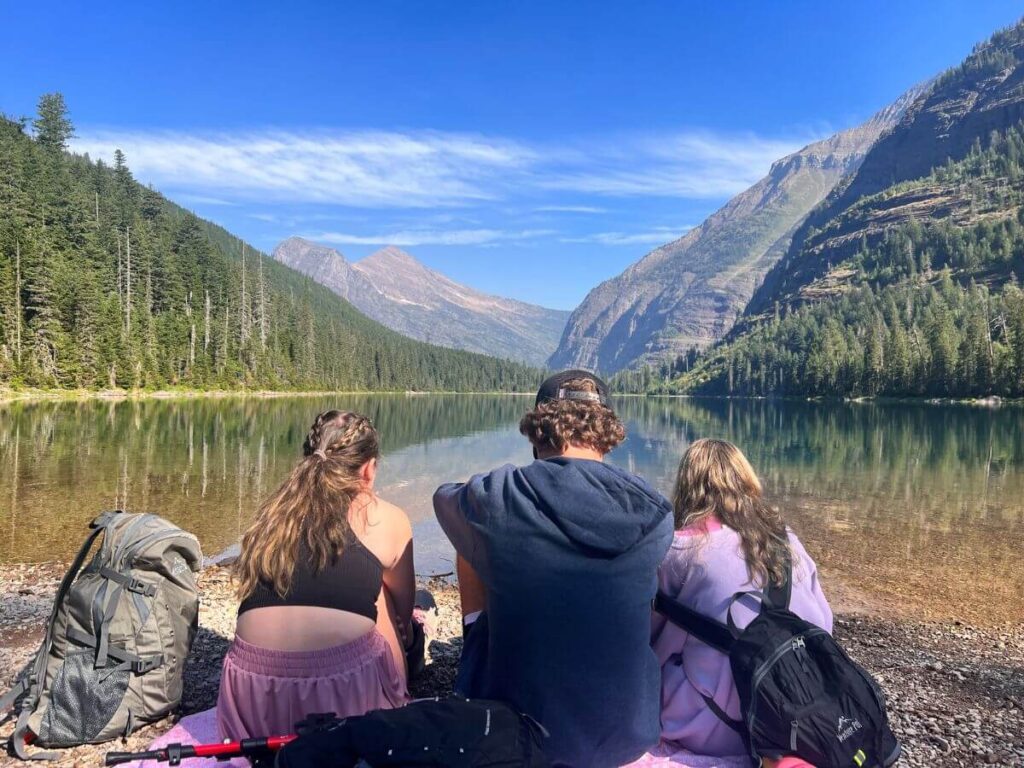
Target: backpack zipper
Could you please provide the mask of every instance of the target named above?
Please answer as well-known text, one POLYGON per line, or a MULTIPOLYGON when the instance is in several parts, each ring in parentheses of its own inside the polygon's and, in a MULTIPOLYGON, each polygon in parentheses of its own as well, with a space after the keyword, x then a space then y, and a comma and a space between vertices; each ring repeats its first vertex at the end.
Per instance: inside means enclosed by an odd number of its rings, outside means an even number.
MULTIPOLYGON (((119 532, 123 541, 129 538, 133 531, 149 520, 156 516, 151 513, 137 513, 140 515, 125 525, 123 529, 119 532)), ((126 548, 122 542, 117 547, 113 548, 108 559, 108 563, 119 563, 123 562, 126 548)), ((106 544, 106 533, 104 542, 106 544)))
POLYGON ((149 534, 136 542, 124 552, 121 563, 126 564, 136 557, 147 548, 158 542, 168 539, 178 537, 182 537, 199 544, 195 536, 179 529, 177 530, 170 530, 160 531, 149 534))
MULTIPOLYGON (((805 647, 805 638, 829 633, 818 627, 812 627, 806 631, 793 636, 788 639, 774 650, 771 656, 760 665, 755 672, 751 687, 751 706, 746 718, 748 734, 752 731, 756 713, 757 703, 756 692, 761 682, 775 664, 788 652, 794 651, 797 647, 805 647)), ((760 757, 754 754, 754 758, 760 757)))

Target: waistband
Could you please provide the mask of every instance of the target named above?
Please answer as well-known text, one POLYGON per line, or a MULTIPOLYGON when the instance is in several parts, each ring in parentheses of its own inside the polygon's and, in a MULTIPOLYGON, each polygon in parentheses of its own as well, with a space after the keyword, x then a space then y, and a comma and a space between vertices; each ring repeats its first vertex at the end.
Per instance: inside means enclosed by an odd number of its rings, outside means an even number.
POLYGON ((292 651, 269 649, 249 643, 236 636, 227 653, 226 659, 237 668, 252 673, 283 677, 317 677, 347 672, 376 661, 383 654, 390 654, 391 650, 382 634, 376 628, 364 635, 346 644, 308 651, 292 651))

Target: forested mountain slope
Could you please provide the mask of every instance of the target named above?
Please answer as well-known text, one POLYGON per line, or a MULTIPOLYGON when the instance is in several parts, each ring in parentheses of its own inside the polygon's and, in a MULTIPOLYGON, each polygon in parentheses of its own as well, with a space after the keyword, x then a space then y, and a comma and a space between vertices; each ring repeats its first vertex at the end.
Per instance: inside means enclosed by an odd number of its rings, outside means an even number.
POLYGON ((454 281, 442 274, 430 269, 399 248, 390 246, 377 251, 364 259, 350 263, 338 250, 293 236, 278 245, 273 254, 275 259, 313 278, 350 302, 371 318, 405 335, 440 345, 543 365, 557 344, 569 313, 483 293, 454 281))
POLYGON ((145 387, 181 386, 199 388, 492 390, 535 388, 537 372, 522 365, 420 343, 382 327, 318 284, 258 253, 216 225, 204 221, 136 182, 120 152, 114 168, 65 151, 72 129, 60 95, 43 96, 33 137, 21 122, 0 117, 0 385, 64 388, 145 387))
POLYGON ((1024 395, 1024 295, 1018 282, 1024 271, 1024 28, 1020 23, 979 46, 963 64, 941 76, 932 89, 908 110, 902 122, 870 151, 857 174, 807 218, 785 257, 771 270, 730 337, 671 385, 671 389, 715 393, 827 395, 931 395, 935 396, 1024 395))
POLYGON ((921 90, 913 89, 863 124, 812 144, 774 163, 768 175, 739 195, 682 238, 656 249, 624 272, 592 290, 570 318, 557 351, 550 357, 552 367, 585 366, 611 373, 625 368, 671 360, 693 347, 703 348, 721 338, 729 329, 770 267, 785 253, 795 228, 844 176, 857 168, 873 143, 899 120, 921 90))

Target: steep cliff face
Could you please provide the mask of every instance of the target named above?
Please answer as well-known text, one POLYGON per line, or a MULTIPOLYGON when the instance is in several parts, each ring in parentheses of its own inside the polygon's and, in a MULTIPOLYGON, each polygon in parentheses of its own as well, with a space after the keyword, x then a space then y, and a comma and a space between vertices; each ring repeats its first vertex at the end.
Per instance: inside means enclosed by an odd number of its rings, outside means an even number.
POLYGON ((891 131, 874 145, 856 173, 843 181, 799 227, 785 256, 772 268, 729 335, 667 387, 671 390, 720 394, 844 396, 1024 396, 1024 297, 1019 280, 1024 271, 1024 104, 1024 25, 1023 21, 978 46, 962 65, 938 77, 891 131))
POLYGON ((769 174, 678 240, 656 249, 618 276, 597 286, 571 315, 558 348, 548 363, 554 367, 583 366, 609 373, 640 364, 654 363, 682 354, 692 346, 706 347, 727 333, 764 275, 787 250, 794 231, 809 211, 821 202, 844 176, 856 169, 879 136, 892 127, 921 91, 916 88, 860 126, 836 134, 775 162, 769 174))
POLYGON ((895 127, 875 144, 857 171, 834 190, 819 208, 812 212, 797 232, 787 253, 767 275, 747 306, 748 315, 759 315, 819 278, 847 252, 826 247, 820 232, 845 229, 848 237, 832 245, 847 244, 856 225, 851 216, 859 201, 880 193, 895 194, 899 184, 925 177, 935 168, 964 159, 974 147, 987 146, 993 133, 1002 134, 1024 120, 1024 29, 1019 25, 996 34, 991 40, 979 46, 964 63, 937 78, 927 93, 910 106, 895 127))
POLYGON ((370 317, 395 330, 413 338, 437 344, 542 365, 556 345, 569 314, 565 311, 549 309, 505 298, 489 295, 460 284, 425 266, 409 254, 395 247, 384 248, 360 261, 350 263, 335 249, 295 237, 282 242, 274 251, 274 258, 309 276, 349 301, 370 317))

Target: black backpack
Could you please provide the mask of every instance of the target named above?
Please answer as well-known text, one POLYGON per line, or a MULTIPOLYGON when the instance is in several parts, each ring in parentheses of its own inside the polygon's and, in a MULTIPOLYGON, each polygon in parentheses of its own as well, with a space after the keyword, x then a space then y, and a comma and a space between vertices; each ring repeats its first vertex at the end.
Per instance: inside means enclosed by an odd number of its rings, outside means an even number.
POLYGON ((374 711, 362 716, 348 718, 327 729, 319 729, 302 735, 279 752, 274 763, 277 768, 346 768, 368 764, 376 768, 397 768, 401 766, 467 768, 547 768, 550 764, 543 754, 542 743, 548 734, 538 723, 501 702, 478 699, 471 700, 454 696, 420 700, 398 709, 374 711))
POLYGON ((738 592, 730 599, 726 624, 702 615, 660 591, 655 602, 656 610, 678 626, 728 656, 741 704, 743 721, 732 720, 710 697, 703 696, 709 707, 722 721, 741 734, 754 760, 795 755, 820 768, 869 768, 893 765, 900 755, 900 745, 889 727, 882 695, 872 676, 852 660, 827 632, 788 611, 792 577, 788 573, 785 585, 762 592, 738 592), (760 612, 741 632, 732 619, 732 605, 746 594, 760 599, 760 612))

